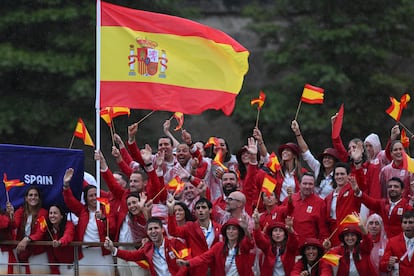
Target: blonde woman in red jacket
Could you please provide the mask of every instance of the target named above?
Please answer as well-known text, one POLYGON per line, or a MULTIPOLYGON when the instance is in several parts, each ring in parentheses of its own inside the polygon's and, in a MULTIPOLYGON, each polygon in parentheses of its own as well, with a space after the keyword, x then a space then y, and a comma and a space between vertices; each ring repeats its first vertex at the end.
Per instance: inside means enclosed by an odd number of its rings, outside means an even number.
POLYGON ((262 275, 289 275, 292 268, 293 267, 298 246, 298 238, 293 229, 293 218, 288 216, 285 220, 285 223, 275 221, 266 226, 266 233, 263 233, 260 228, 260 217, 257 208, 253 214, 255 225, 253 234, 257 247, 261 249, 265 258, 261 264, 260 270, 262 275))
POLYGON ((189 260, 177 260, 178 264, 183 266, 196 267, 200 265, 207 264, 211 268, 210 273, 211 276, 236 275, 245 276, 253 276, 252 265, 253 267, 253 261, 251 257, 250 252, 254 245, 253 241, 247 229, 247 219, 245 218, 239 220, 231 217, 222 227, 221 231, 224 241, 216 243, 207 251, 200 255, 189 260))

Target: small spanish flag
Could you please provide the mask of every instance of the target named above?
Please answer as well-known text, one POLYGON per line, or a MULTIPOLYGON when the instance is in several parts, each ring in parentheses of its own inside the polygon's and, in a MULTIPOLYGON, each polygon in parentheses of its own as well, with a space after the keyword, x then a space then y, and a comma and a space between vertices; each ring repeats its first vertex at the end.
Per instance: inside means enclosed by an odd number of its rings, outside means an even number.
POLYGON ((46 220, 44 216, 42 216, 37 219, 37 220, 40 225, 40 229, 42 232, 46 232, 48 227, 47 224, 46 220))
POLYGON ((179 194, 183 191, 185 187, 185 183, 184 182, 180 182, 179 184, 178 182, 178 185, 174 193, 174 195, 179 194))
POLYGON ((179 176, 175 176, 175 177, 171 179, 167 185, 168 189, 174 191, 176 191, 178 187, 182 184, 183 184, 183 182, 180 178, 179 176))
POLYGON ((322 260, 333 266, 338 266, 339 262, 339 261, 342 256, 332 252, 328 251, 328 252, 324 254, 321 258, 321 260, 322 260))
POLYGON ((175 254, 177 258, 182 259, 186 258, 186 257, 190 256, 191 252, 191 248, 187 248, 181 249, 181 250, 177 252, 173 247, 172 250, 174 254, 175 254))
POLYGON ((403 151, 403 168, 409 172, 414 173, 414 161, 408 154, 403 151))
POLYGON ((177 122, 177 125, 175 129, 173 130, 177 131, 182 128, 184 121, 184 114, 180 112, 175 112, 174 115, 173 115, 177 122))
POLYGON ((405 129, 402 129, 401 132, 401 137, 400 139, 402 144, 404 148, 408 148, 410 143, 409 138, 406 134, 405 129))
POLYGON ((149 263, 145 260, 140 260, 135 262, 141 267, 148 270, 149 268, 149 263))
POLYGON ((280 163, 279 162, 278 158, 274 152, 272 152, 269 157, 269 162, 265 165, 274 173, 276 173, 281 167, 280 163))
POLYGON ((348 214, 340 223, 341 226, 350 225, 358 225, 359 221, 359 218, 352 214, 348 214))
POLYGON ((217 146, 219 145, 219 141, 217 137, 210 137, 206 143, 205 143, 204 147, 207 148, 211 147, 212 146, 217 146))
POLYGON ((276 179, 273 178, 266 174, 263 180, 262 187, 261 191, 265 193, 268 196, 270 196, 273 192, 276 186, 276 179))
POLYGON ((108 126, 111 126, 112 124, 112 119, 109 112, 108 108, 105 108, 100 110, 100 117, 105 121, 108 126))
POLYGON ((79 118, 74 132, 74 136, 79 138, 83 140, 84 144, 90 146, 94 147, 94 144, 90 135, 82 119, 80 118, 79 118))
POLYGON ((110 126, 112 125, 112 119, 119 116, 124 115, 130 115, 130 108, 126 107, 106 107, 100 110, 100 115, 103 120, 110 126))
POLYGON ((213 161, 214 164, 219 166, 225 170, 226 172, 228 169, 223 163, 224 158, 222 149, 220 149, 216 154, 213 161))
POLYGON ((110 208, 109 199, 107 198, 97 197, 96 199, 102 204, 103 204, 105 208, 105 212, 106 216, 109 216, 110 212, 110 208))
POLYGON ((128 107, 122 107, 116 106, 118 107, 111 107, 109 108, 110 112, 111 118, 114 118, 119 116, 126 115, 130 116, 130 108, 128 107))
POLYGON ((309 84, 305 84, 301 99, 301 101, 310 104, 323 104, 324 98, 324 90, 325 89, 314 86, 313 86, 309 84))
POLYGON ((400 102, 393 97, 390 97, 391 105, 386 111, 387 114, 397 121, 399 121, 402 113, 402 110, 400 102))
POLYGON ((7 175, 8 174, 4 173, 3 183, 5 184, 6 191, 8 192, 11 188, 16 187, 20 187, 25 185, 24 182, 23 182, 18 179, 9 180, 7 179, 7 175))
POLYGON ((259 98, 252 99, 250 103, 251 103, 252 106, 256 104, 257 104, 257 109, 260 110, 261 110, 261 109, 265 102, 266 96, 264 92, 262 91, 260 91, 259 96, 259 98))
POLYGON ((406 108, 407 107, 407 103, 410 101, 410 97, 408 94, 404 94, 400 99, 400 102, 393 97, 390 97, 391 105, 386 111, 386 113, 397 121, 397 122, 400 121, 401 113, 402 115, 402 110, 406 108))

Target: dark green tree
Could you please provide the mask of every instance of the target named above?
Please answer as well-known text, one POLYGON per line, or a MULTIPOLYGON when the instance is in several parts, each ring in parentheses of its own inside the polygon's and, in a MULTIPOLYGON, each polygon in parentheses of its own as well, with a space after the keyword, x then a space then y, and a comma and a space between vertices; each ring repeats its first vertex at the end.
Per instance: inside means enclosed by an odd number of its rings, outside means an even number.
MULTIPOLYGON (((94 134, 95 116, 95 50, 96 10, 95 1, 74 1, 48 0, 36 1, 18 0, 16 1, 4 1, 0 6, 0 35, 1 39, 0 44, 1 59, 0 64, 0 143, 26 144, 48 146, 68 147, 78 117, 82 117, 90 132, 94 134)), ((154 1, 108 1, 115 4, 156 12, 173 13, 177 15, 196 15, 197 11, 194 7, 182 8, 182 1, 173 1, 158 0, 154 1)), ((133 113, 138 117, 145 115, 146 111, 133 113)))
MULTIPOLYGON (((65 3, 61 1, 9 1, 1 5, 0 32, 2 39, 0 46, 2 57, 0 64, 0 92, 1 96, 0 111, 1 116, 0 127, 2 142, 48 145, 55 136, 74 128, 78 116, 82 116, 87 121, 92 118, 94 112, 87 109, 94 104, 94 65, 95 61, 94 52, 94 4, 87 1, 65 3)), ((68 146, 70 137, 59 146, 68 146)))

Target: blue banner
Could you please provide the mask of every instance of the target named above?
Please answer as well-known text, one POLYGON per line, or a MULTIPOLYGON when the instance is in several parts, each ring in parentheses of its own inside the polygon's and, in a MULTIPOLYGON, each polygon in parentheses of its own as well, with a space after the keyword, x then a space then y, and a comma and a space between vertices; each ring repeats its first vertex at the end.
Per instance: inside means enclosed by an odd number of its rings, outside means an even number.
POLYGON ((30 146, 12 145, 0 144, 0 171, 1 175, 0 192, 0 201, 1 207, 4 211, 6 204, 6 190, 3 181, 3 175, 6 174, 8 180, 17 179, 25 183, 24 187, 14 187, 9 190, 9 199, 15 209, 21 206, 24 202, 24 194, 28 187, 35 185, 40 188, 42 203, 43 207, 47 209, 52 204, 58 204, 65 207, 62 194, 63 177, 67 168, 74 168, 74 175, 71 184, 71 188, 75 196, 79 199, 81 194, 82 188, 84 168, 84 154, 82 150, 73 149, 53 148, 30 146))

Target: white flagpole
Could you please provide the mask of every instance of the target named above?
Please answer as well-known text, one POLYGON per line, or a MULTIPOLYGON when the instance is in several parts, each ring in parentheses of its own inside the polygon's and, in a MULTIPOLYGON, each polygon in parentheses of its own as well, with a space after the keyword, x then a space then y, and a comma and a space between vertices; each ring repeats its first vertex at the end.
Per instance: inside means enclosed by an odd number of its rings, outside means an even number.
MULTIPOLYGON (((96 7, 96 101, 95 105, 96 111, 96 150, 99 151, 100 149, 100 88, 101 66, 101 1, 97 0, 96 7)), ((97 192, 97 196, 100 197, 100 163, 98 159, 96 162, 96 170, 97 192)), ((97 202, 97 211, 100 207, 99 202, 97 202)))

